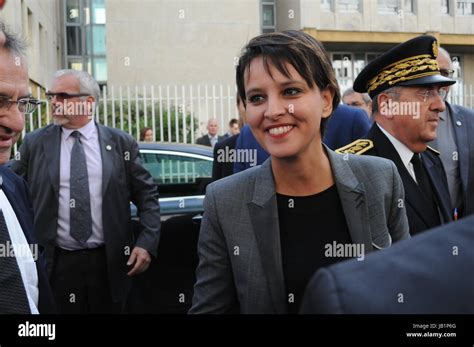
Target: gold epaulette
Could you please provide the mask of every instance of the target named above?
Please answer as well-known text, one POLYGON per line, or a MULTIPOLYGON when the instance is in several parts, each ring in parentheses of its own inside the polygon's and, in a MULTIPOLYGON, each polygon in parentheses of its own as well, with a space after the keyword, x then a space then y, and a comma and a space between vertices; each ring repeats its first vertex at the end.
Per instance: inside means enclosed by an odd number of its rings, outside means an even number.
POLYGON ((359 155, 375 147, 372 141, 367 139, 359 139, 347 145, 336 150, 335 151, 336 153, 343 154, 352 154, 359 155))
POLYGON ((440 155, 440 152, 433 148, 429 146, 427 146, 427 149, 434 153, 434 154, 439 155, 440 155))

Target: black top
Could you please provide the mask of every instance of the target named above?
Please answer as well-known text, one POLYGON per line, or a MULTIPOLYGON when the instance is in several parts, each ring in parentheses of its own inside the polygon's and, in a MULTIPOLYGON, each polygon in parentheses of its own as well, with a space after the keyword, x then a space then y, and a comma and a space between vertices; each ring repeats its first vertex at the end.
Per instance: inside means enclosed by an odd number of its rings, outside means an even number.
POLYGON ((341 257, 341 253, 336 253, 334 241, 341 246, 352 243, 350 235, 336 186, 334 185, 326 190, 315 195, 300 197, 294 197, 277 194, 277 198, 283 269, 288 302, 288 313, 298 313, 307 283, 317 269, 348 258, 341 257))

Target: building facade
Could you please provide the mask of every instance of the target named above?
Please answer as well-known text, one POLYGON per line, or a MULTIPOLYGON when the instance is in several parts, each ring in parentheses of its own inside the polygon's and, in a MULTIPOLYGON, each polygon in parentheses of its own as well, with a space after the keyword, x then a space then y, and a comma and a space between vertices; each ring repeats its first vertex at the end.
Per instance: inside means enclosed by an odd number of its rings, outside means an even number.
POLYGON ((28 48, 27 53, 31 86, 33 95, 38 94, 38 89, 42 91, 50 85, 53 73, 58 69, 62 67, 63 53, 63 47, 60 4, 60 0, 16 0, 14 1, 7 1, 0 13, 0 17, 5 24, 15 32, 20 34, 28 41, 28 48))
POLYGON ((441 45, 450 52, 454 63, 454 77, 458 82, 453 88, 453 93, 460 102, 472 105, 474 101, 473 89, 474 81, 474 0, 276 0, 276 30, 294 29, 305 31, 321 41, 329 52, 342 90, 352 85, 356 76, 367 63, 396 44, 422 34, 430 34, 438 38, 441 45))

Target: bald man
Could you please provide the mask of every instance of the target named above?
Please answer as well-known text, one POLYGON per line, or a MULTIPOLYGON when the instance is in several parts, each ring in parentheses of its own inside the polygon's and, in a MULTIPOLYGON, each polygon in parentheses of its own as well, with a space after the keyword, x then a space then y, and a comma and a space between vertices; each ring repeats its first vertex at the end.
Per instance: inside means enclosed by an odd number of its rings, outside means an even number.
POLYGON ((218 123, 216 119, 212 118, 208 120, 207 126, 208 134, 205 135, 197 139, 196 143, 200 145, 208 146, 214 148, 215 144, 220 141, 223 140, 223 137, 218 135, 218 123))

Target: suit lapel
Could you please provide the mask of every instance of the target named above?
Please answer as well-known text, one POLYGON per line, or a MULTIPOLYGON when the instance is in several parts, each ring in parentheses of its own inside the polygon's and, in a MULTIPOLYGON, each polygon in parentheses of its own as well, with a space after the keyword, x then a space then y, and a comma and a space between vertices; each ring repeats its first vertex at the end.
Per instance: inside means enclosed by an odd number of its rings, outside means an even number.
POLYGON ((368 138, 373 140, 376 152, 378 156, 392 160, 395 164, 402 180, 405 192, 405 198, 407 205, 410 205, 412 209, 426 225, 428 227, 431 225, 429 216, 426 214, 426 210, 423 207, 428 203, 426 198, 422 194, 418 186, 409 173, 395 148, 387 137, 382 132, 375 122, 371 130, 370 130, 368 138))
POLYGON ((106 191, 111 175, 114 165, 113 167, 115 148, 115 144, 112 140, 112 138, 106 127, 96 124, 98 130, 99 138, 99 144, 101 152, 102 160, 102 195, 104 195, 106 191))
POLYGON ((259 169, 259 173, 256 177, 252 201, 247 204, 262 263, 263 268, 274 307, 276 313, 287 313, 287 308, 285 298, 285 294, 284 279, 282 263, 280 237, 279 225, 275 187, 271 166, 271 160, 267 160, 259 169))
POLYGON ((363 183, 359 182, 353 173, 349 165, 343 155, 339 155, 326 147, 326 151, 330 160, 332 169, 338 192, 340 198, 344 213, 351 237, 352 242, 356 244, 363 244, 367 251, 372 249, 372 243, 368 211, 365 188, 363 183))
POLYGON ((46 161, 51 182, 56 198, 58 198, 59 194, 59 187, 60 165, 61 136, 61 126, 55 125, 46 130, 43 136, 42 143, 43 151, 46 161))

